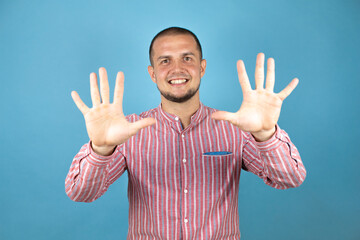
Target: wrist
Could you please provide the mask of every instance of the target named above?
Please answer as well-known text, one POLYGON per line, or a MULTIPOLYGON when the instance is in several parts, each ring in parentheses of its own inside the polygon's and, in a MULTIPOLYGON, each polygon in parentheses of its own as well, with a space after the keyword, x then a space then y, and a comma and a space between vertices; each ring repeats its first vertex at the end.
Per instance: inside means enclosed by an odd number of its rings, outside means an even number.
POLYGON ((263 142, 268 140, 275 134, 276 130, 276 126, 275 125, 272 129, 268 130, 262 130, 258 132, 251 132, 252 136, 254 137, 257 142, 263 142))
POLYGON ((116 145, 114 146, 99 146, 95 145, 92 141, 90 144, 90 145, 93 151, 97 154, 103 156, 108 156, 112 154, 114 152, 116 145))

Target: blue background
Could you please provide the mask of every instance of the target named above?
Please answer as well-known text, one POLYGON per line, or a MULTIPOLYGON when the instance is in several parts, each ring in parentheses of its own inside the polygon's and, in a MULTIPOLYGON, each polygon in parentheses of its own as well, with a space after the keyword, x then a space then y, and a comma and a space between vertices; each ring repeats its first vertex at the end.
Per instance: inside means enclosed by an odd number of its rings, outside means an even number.
POLYGON ((220 109, 234 112, 240 107, 242 96, 236 70, 236 59, 244 59, 253 87, 256 53, 262 52, 276 60, 276 92, 280 91, 296 76, 301 81, 293 93, 285 100, 279 122, 280 126, 287 131, 298 148, 307 170, 307 178, 301 187, 283 191, 270 188, 253 174, 242 172, 239 195, 240 228, 243 240, 270 239, 360 239, 360 183, 359 125, 360 53, 360 1, 311 1, 299 0, 249 1, 10 1, 0 0, 0 71, 1 75, 0 102, 0 239, 126 239, 128 223, 127 176, 123 176, 113 184, 105 195, 93 203, 74 203, 64 193, 64 180, 74 156, 88 139, 83 118, 71 99, 70 92, 76 89, 85 102, 90 106, 89 74, 102 66, 107 67, 112 91, 117 70, 125 71, 124 110, 126 114, 137 113, 158 106, 160 99, 158 91, 147 73, 148 47, 153 36, 162 29, 171 26, 181 26, 194 31, 200 39, 208 65, 200 90, 202 103, 220 109))

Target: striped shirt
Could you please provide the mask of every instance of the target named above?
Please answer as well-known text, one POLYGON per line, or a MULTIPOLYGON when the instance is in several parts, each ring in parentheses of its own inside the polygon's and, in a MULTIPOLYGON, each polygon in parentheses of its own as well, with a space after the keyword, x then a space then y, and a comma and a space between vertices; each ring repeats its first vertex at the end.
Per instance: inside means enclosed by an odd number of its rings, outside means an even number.
POLYGON ((110 185, 126 171, 128 172, 129 224, 128 239, 240 239, 238 207, 238 194, 241 169, 252 172, 262 178, 265 183, 277 189, 284 189, 298 186, 305 180, 306 172, 297 149, 291 142, 287 134, 277 126, 276 134, 266 142, 256 142, 250 133, 242 131, 228 122, 211 119, 211 115, 215 110, 200 104, 198 111, 192 116, 190 125, 183 129, 178 117, 162 110, 161 106, 138 115, 133 114, 126 117, 131 122, 148 117, 156 118, 156 124, 141 130, 124 144, 117 146, 112 156, 98 156, 91 148, 89 143, 85 144, 74 158, 65 182, 66 193, 73 201, 90 202, 95 200, 105 193, 110 185))

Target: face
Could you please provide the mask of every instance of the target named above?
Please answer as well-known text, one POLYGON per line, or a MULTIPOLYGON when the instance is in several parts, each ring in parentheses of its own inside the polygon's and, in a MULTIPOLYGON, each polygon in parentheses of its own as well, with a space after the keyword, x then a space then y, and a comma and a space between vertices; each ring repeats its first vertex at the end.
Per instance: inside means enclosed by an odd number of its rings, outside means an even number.
POLYGON ((201 79, 205 72, 206 65, 206 61, 200 59, 200 53, 197 47, 195 39, 190 35, 172 35, 168 36, 163 36, 156 39, 153 45, 153 54, 152 59, 154 65, 147 68, 152 79, 156 84, 162 96, 169 101, 174 102, 184 102, 194 97, 198 97, 199 95, 198 91, 201 79))

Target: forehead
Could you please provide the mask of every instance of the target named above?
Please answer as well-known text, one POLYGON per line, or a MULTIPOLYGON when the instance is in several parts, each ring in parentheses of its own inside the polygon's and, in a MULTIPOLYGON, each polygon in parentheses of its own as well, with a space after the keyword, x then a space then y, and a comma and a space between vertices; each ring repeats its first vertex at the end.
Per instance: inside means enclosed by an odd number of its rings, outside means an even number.
POLYGON ((168 35, 162 36, 156 39, 153 45, 153 48, 154 56, 170 55, 181 54, 186 52, 190 52, 194 54, 199 54, 199 52, 195 39, 190 35, 186 34, 182 34, 180 35, 168 35))

